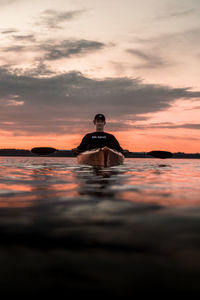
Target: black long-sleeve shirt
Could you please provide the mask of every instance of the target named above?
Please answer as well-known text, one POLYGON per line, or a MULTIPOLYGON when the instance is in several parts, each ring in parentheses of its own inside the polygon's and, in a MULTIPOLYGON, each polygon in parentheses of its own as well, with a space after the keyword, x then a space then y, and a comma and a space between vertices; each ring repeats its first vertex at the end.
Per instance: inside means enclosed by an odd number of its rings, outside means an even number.
POLYGON ((104 132, 93 132, 85 135, 82 140, 80 145, 77 147, 78 151, 82 152, 84 151, 93 149, 98 148, 102 148, 106 146, 112 149, 114 149, 120 152, 123 152, 123 148, 122 148, 117 140, 114 136, 114 135, 104 132))

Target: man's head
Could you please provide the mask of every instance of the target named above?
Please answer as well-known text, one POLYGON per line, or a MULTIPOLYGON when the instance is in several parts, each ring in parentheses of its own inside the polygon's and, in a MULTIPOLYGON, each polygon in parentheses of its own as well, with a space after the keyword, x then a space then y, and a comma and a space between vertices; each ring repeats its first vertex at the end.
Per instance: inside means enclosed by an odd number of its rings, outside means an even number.
POLYGON ((105 123, 106 125, 105 116, 102 114, 96 114, 93 121, 94 123, 95 126, 96 124, 96 131, 103 131, 104 129, 105 123))

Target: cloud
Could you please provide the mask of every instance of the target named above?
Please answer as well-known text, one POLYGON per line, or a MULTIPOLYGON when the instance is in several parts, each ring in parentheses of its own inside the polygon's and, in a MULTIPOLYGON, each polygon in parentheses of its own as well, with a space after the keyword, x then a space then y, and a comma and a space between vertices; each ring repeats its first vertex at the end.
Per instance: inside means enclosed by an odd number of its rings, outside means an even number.
POLYGON ((151 52, 145 51, 134 49, 128 49, 127 52, 132 55, 138 57, 141 61, 145 62, 143 64, 139 64, 134 67, 139 68, 155 68, 167 66, 170 64, 166 62, 165 62, 163 58, 162 58, 158 55, 152 54, 151 52))
POLYGON ((27 35, 13 35, 12 38, 17 41, 25 41, 34 42, 36 40, 34 35, 33 34, 29 34, 27 35))
POLYGON ((136 129, 146 130, 147 129, 180 129, 182 128, 187 129, 194 129, 199 130, 200 128, 200 124, 188 123, 179 124, 175 124, 170 122, 163 122, 161 123, 153 123, 146 125, 134 125, 132 126, 136 129))
POLYGON ((45 26, 49 28, 56 29, 56 28, 59 29, 63 28, 63 23, 68 22, 74 19, 78 16, 82 14, 85 11, 83 10, 64 11, 60 11, 49 9, 51 10, 45 10, 41 16, 40 19, 40 21, 36 23, 36 24, 45 26))
MULTIPOLYGON (((31 34, 24 34, 17 30, 8 29, 1 32, 2 33, 5 35, 8 35, 9 39, 9 42, 4 43, 1 48, 1 55, 4 51, 4 53, 9 52, 13 52, 17 54, 20 52, 29 51, 32 55, 33 51, 37 52, 38 50, 36 47, 36 39, 35 34, 29 33, 31 34)), ((18 58, 17 57, 16 62, 18 62, 18 58)), ((5 59, 8 58, 6 55, 5 59)))
POLYGON ((159 129, 160 128, 181 128, 190 129, 194 129, 199 130, 200 128, 200 124, 186 123, 184 124, 178 125, 174 124, 164 125, 166 124, 160 125, 159 129))
POLYGON ((174 45, 176 42, 176 45, 180 47, 183 51, 182 47, 185 45, 186 47, 187 45, 191 47, 192 48, 196 45, 200 45, 199 35, 200 33, 200 27, 195 27, 197 28, 194 28, 180 32, 176 32, 169 34, 168 34, 161 36, 154 40, 155 43, 158 44, 162 43, 162 45, 163 45, 169 42, 171 44, 169 45, 174 45))
MULTIPOLYGON (((113 131, 119 131, 138 130, 142 130, 142 131, 158 129, 186 129, 199 130, 200 128, 200 124, 193 124, 188 123, 179 125, 172 123, 165 123, 167 122, 162 123, 158 123, 140 124, 135 124, 133 123, 139 120, 146 120, 149 118, 148 117, 141 119, 137 116, 135 117, 134 115, 133 120, 134 118, 134 122, 133 122, 129 123, 125 121, 122 121, 119 125, 119 122, 113 123, 112 120, 109 124, 109 129, 113 131)), ((197 139, 195 138, 194 138, 195 140, 197 139)))
POLYGON ((183 17, 190 16, 194 14, 196 14, 196 9, 194 8, 190 8, 192 9, 180 10, 175 10, 174 12, 174 10, 170 12, 162 13, 164 14, 157 15, 156 19, 167 19, 172 18, 183 17))
MULTIPOLYGON (((72 40, 63 40, 59 42, 57 41, 51 40, 36 42, 35 34, 21 35, 15 35, 11 37, 15 42, 5 47, 1 47, 2 53, 12 52, 17 55, 20 52, 26 52, 32 56, 37 57, 36 60, 37 61, 45 60, 46 61, 58 60, 64 58, 78 57, 92 53, 101 50, 107 46, 103 43, 96 41, 82 39, 80 40, 70 39, 72 40)), ((4 58, 7 59, 7 56, 4 58)))
MULTIPOLYGON (((31 134, 42 133, 79 133, 81 129, 89 128, 92 123, 93 115, 100 112, 107 116, 108 120, 112 121, 112 128, 118 130, 121 125, 121 130, 127 130, 134 125, 128 124, 127 120, 135 121, 139 118, 144 118, 147 113, 166 110, 177 99, 200 98, 200 91, 194 92, 187 88, 173 88, 169 86, 165 86, 153 84, 144 84, 141 80, 124 77, 125 78, 109 78, 100 80, 93 78, 89 78, 78 72, 72 72, 54 75, 50 77, 35 77, 29 73, 19 74, 17 70, 12 72, 7 68, 0 68, 0 81, 1 85, 0 96, 1 102, 2 100, 0 115, 1 122, 14 122, 15 124, 12 129, 17 133, 21 130, 31 134), (120 120, 120 126, 117 128, 115 120, 120 120)), ((47 67, 41 63, 36 73, 41 69, 47 70, 47 67)), ((7 125, 3 124, 6 131, 7 125)))
POLYGON ((0 0, 0 6, 4 6, 17 2, 25 1, 23 0, 0 0))
POLYGON ((96 41, 82 40, 65 40, 58 44, 44 44, 40 46, 40 50, 44 50, 46 53, 44 57, 45 60, 55 60, 67 57, 77 56, 81 56, 81 55, 90 53, 101 49, 105 47, 106 46, 102 43, 96 41))
POLYGON ((23 70, 19 70, 18 73, 19 74, 21 73, 25 75, 25 76, 32 77, 36 77, 47 76, 55 74, 56 73, 49 68, 44 62, 45 61, 40 60, 36 62, 31 69, 30 67, 22 71, 23 70))
POLYGON ((126 52, 140 60, 140 62, 134 64, 134 68, 149 68, 156 69, 154 68, 180 67, 194 64, 194 61, 199 60, 199 53, 200 41, 199 37, 200 33, 200 26, 195 28, 189 29, 183 31, 179 31, 170 33, 160 34, 156 36, 148 37, 136 37, 133 42, 135 43, 133 48, 126 49, 126 52))
POLYGON ((17 29, 9 28, 1 30, 1 34, 9 34, 19 32, 17 29))
POLYGON ((24 45, 12 45, 14 46, 10 46, 3 48, 2 49, 3 52, 16 52, 16 53, 24 51, 27 49, 24 45))
POLYGON ((197 50, 198 52, 198 48, 200 45, 200 41, 199 37, 200 33, 200 27, 196 27, 196 28, 189 29, 182 31, 175 31, 172 33, 161 34, 157 36, 148 37, 140 38, 136 38, 134 39, 134 43, 136 43, 140 45, 140 47, 147 49, 152 51, 155 56, 155 53, 161 53, 161 49, 163 51, 162 53, 166 55, 165 57, 169 56, 169 53, 176 53, 177 51, 181 51, 182 55, 184 55, 186 50, 191 50, 190 55, 192 55, 193 50, 197 50))

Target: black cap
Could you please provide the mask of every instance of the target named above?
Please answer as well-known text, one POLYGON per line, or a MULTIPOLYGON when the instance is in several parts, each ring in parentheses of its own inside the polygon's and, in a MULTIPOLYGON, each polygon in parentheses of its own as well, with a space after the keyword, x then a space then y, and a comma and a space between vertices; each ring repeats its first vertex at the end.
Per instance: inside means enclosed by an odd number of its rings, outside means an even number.
POLYGON ((96 114, 94 118, 94 122, 95 121, 98 119, 105 121, 105 116, 102 114, 96 114))

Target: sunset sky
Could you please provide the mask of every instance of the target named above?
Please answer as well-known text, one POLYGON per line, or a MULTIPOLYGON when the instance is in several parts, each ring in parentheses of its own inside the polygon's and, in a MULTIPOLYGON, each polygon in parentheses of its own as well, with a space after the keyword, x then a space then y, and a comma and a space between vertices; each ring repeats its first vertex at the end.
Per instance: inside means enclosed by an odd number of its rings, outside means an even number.
POLYGON ((83 0, 0 0, 0 42, 1 46, 0 59, 0 148, 21 148, 28 149, 38 146, 48 146, 60 149, 70 149, 78 146, 86 133, 94 131, 92 120, 96 113, 104 113, 107 119, 105 130, 115 135, 123 148, 133 151, 167 150, 174 152, 200 152, 199 134, 200 122, 200 0, 194 0, 83 0))

